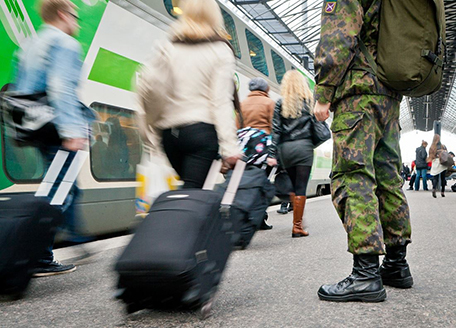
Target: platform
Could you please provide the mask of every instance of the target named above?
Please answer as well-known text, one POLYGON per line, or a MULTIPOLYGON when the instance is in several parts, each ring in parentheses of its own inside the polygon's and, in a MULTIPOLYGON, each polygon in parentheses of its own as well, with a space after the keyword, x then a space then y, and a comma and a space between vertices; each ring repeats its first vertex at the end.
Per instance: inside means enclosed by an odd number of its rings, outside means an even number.
MULTIPOLYGON (((387 301, 380 303, 336 303, 319 301, 316 292, 321 284, 338 282, 351 272, 351 254, 346 252, 346 235, 328 196, 310 199, 305 211, 310 237, 291 239, 292 214, 280 215, 276 213, 277 206, 269 207, 270 221, 274 229, 257 233, 248 249, 234 252, 229 262, 211 317, 202 322, 194 312, 162 312, 146 310, 127 316, 123 304, 113 298, 116 281, 113 265, 130 236, 121 237, 96 242, 91 245, 102 250, 98 262, 81 266, 71 274, 37 279, 33 280, 26 298, 15 302, 0 303, 0 327, 161 327, 400 327, 456 327, 456 269, 454 251, 456 247, 456 193, 447 190, 446 198, 432 198, 431 193, 423 191, 406 191, 411 208, 413 233, 408 258, 415 283, 412 289, 404 290, 387 287, 387 301)), ((76 253, 74 247, 56 250, 56 258, 69 262, 76 253)))

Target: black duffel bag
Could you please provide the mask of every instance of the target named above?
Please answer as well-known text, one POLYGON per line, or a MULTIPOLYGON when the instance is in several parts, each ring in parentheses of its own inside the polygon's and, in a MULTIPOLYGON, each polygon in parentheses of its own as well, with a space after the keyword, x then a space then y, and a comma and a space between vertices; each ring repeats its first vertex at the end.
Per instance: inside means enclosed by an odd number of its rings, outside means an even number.
POLYGON ((285 169, 282 169, 275 177, 274 184, 275 190, 275 194, 281 201, 285 202, 289 202, 290 200, 290 193, 294 192, 293 186, 290 177, 285 169))
POLYGON ((61 145, 61 140, 52 119, 55 119, 54 108, 48 104, 46 92, 31 94, 25 94, 17 92, 6 92, 0 94, 0 106, 2 119, 6 130, 6 135, 14 140, 17 146, 23 147, 26 146, 38 146, 42 144, 51 145, 61 145))

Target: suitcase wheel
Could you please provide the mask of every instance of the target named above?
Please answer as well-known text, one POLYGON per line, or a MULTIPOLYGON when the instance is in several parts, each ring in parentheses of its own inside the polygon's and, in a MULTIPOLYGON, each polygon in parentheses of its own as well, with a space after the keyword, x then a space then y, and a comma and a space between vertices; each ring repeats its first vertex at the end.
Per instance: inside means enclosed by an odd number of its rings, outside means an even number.
POLYGON ((129 303, 131 304, 127 304, 126 308, 127 314, 131 314, 139 311, 143 309, 138 303, 129 303))

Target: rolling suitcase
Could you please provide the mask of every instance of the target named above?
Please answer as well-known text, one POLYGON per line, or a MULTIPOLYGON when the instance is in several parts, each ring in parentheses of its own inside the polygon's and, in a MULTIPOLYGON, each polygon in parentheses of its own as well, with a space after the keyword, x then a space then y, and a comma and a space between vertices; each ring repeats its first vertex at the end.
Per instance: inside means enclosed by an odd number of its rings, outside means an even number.
POLYGON ((118 298, 123 300, 127 305, 127 312, 131 313, 146 308, 166 307, 171 308, 195 308, 200 307, 203 318, 207 316, 210 310, 213 298, 232 249, 232 224, 229 210, 246 163, 238 161, 225 195, 211 190, 216 179, 208 178, 220 170, 220 166, 213 166, 203 189, 194 189, 170 191, 159 196, 151 208, 148 215, 138 227, 133 238, 116 263, 115 269, 119 275, 118 288, 118 298))
POLYGON ((6 295, 10 295, 14 298, 19 298, 26 289, 32 276, 32 271, 43 254, 45 248, 58 227, 62 224, 63 220, 62 212, 58 208, 51 206, 46 198, 39 198, 29 194, 1 194, 0 200, 0 294, 6 295))
MULTIPOLYGON (((268 207, 275 193, 275 189, 269 180, 275 174, 276 168, 274 168, 268 178, 263 169, 249 165, 246 169, 241 180, 230 211, 230 215, 232 219, 234 227, 233 242, 234 246, 244 249, 250 244, 251 240, 263 221, 268 207)), ((222 192, 226 189, 228 183, 231 179, 231 171, 227 175, 227 181, 218 187, 217 191, 222 192)))
POLYGON ((67 151, 58 151, 35 195, 29 194, 0 194, 0 295, 8 295, 14 299, 20 298, 25 291, 33 274, 33 270, 58 227, 62 225, 63 219, 62 211, 54 205, 62 205, 88 153, 84 152, 78 152, 57 191, 51 200, 45 198, 49 193, 68 155, 67 151))

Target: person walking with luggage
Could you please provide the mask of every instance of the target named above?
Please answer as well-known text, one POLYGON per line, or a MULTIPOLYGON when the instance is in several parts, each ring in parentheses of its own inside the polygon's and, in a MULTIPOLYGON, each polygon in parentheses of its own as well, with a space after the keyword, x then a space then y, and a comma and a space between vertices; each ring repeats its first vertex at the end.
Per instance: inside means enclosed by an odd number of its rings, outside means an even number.
POLYGON ((416 167, 415 190, 416 191, 418 191, 420 187, 420 177, 422 177, 423 181, 423 190, 428 190, 427 183, 427 176, 428 164, 427 159, 428 155, 426 151, 426 148, 428 144, 427 142, 423 140, 421 146, 416 149, 416 158, 415 163, 416 167))
POLYGON ((225 162, 230 167, 241 157, 237 143, 236 126, 233 112, 234 108, 233 103, 235 88, 233 80, 235 69, 235 57, 226 38, 222 14, 215 0, 188 0, 182 3, 183 14, 179 16, 171 31, 171 39, 160 46, 155 57, 143 70, 138 87, 140 103, 145 113, 146 124, 139 123, 143 131, 153 130, 149 136, 152 140, 150 146, 154 149, 163 148, 172 166, 184 182, 183 188, 201 188, 213 160, 218 158, 219 150, 225 162), (167 74, 168 78, 164 81, 163 74, 167 74), (158 74, 157 69, 163 69, 162 73, 158 74))
MULTIPOLYGON (((50 144, 43 144, 40 149, 48 169, 59 148, 69 151, 69 155, 63 167, 56 180, 48 197, 52 198, 75 156, 77 151, 85 148, 88 140, 88 124, 90 119, 84 115, 76 93, 78 85, 82 66, 81 57, 82 53, 80 44, 73 37, 79 30, 77 8, 70 0, 43 0, 40 13, 45 24, 38 33, 37 37, 31 39, 18 54, 18 61, 16 69, 15 91, 27 94, 42 92, 46 92, 51 106, 54 108, 56 116, 53 122, 56 127, 60 141, 50 144)), ((52 252, 55 234, 34 272, 34 276, 45 276, 73 272, 77 268, 72 264, 64 265, 55 260, 52 252)), ((76 233, 81 223, 75 215, 75 201, 80 193, 75 183, 61 208, 64 214, 66 227, 70 227, 70 231, 76 233)))
POLYGON ((306 190, 309 179, 313 161, 313 153, 314 147, 311 136, 312 116, 310 111, 313 104, 313 96, 303 75, 298 70, 290 70, 284 75, 281 86, 281 98, 276 104, 274 112, 273 125, 273 140, 270 150, 270 157, 275 159, 279 158, 281 163, 288 173, 292 182, 294 191, 290 196, 290 200, 293 204, 293 220, 292 237, 302 237, 310 235, 304 228, 303 217, 306 200, 306 190))
MULTIPOLYGON (((249 82, 249 88, 250 92, 246 99, 241 102, 240 106, 244 127, 248 127, 264 131, 266 135, 264 137, 268 138, 271 134, 273 117, 275 104, 275 101, 269 98, 269 86, 266 80, 257 76, 249 82)), ((267 222, 268 215, 266 211, 265 217, 260 227, 260 230, 268 230, 272 229, 272 225, 268 225, 267 222)), ((263 163, 271 167, 276 163, 275 159, 267 158, 266 163, 263 163)), ((269 174, 270 170, 268 168, 265 173, 269 174)), ((259 148, 255 147, 255 151, 259 148)))
POLYGON ((344 225, 348 238, 348 251, 353 254, 353 269, 350 275, 338 283, 321 286, 317 294, 322 301, 355 301, 378 302, 387 298, 383 284, 404 288, 411 287, 413 282, 406 259, 406 245, 410 243, 411 229, 408 204, 402 189, 401 166, 401 154, 399 144, 400 129, 399 118, 401 96, 384 86, 372 72, 365 56, 360 53, 360 43, 365 44, 370 55, 376 60, 381 0, 340 0, 324 3, 321 21, 321 39, 316 51, 315 61, 316 83, 315 92, 316 102, 314 113, 317 119, 321 121, 328 119, 330 109, 334 114, 332 125, 334 147, 331 186, 333 203, 344 225), (379 255, 384 255, 386 246, 386 255, 379 271, 379 255))

